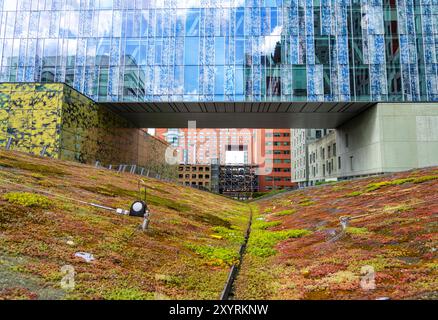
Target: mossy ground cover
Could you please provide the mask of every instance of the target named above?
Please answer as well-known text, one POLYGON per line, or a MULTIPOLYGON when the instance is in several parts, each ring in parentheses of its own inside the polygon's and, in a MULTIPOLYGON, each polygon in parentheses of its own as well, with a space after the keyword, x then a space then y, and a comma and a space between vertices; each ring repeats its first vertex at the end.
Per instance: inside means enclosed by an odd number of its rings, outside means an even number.
POLYGON ((249 220, 249 210, 248 205, 208 193, 152 179, 145 179, 148 201, 152 215, 150 229, 146 234, 138 229, 142 219, 121 216, 76 202, 8 184, 5 180, 79 200, 128 209, 132 201, 139 198, 138 177, 130 174, 122 174, 75 163, 58 161, 26 155, 21 153, 0 151, 0 257, 9 263, 0 263, 0 275, 6 275, 7 281, 0 281, 0 299, 145 299, 218 299, 228 275, 229 265, 236 260, 249 220), (61 281, 65 275, 60 269, 67 264, 73 266, 76 273, 74 290, 70 291, 61 288, 61 281), (95 260, 89 264, 74 255, 81 251, 93 254, 95 260))
POLYGON ((282 194, 273 198, 266 198, 252 203, 256 214, 247 252, 243 260, 242 267, 235 285, 236 299, 373 299, 386 296, 392 299, 436 299, 438 288, 437 252, 438 242, 438 190, 437 167, 418 170, 371 178, 336 183, 282 194), (364 268, 373 267, 375 272, 375 289, 367 290, 360 286, 364 268), (352 216, 368 215, 363 218, 351 221, 343 236, 337 240, 331 241, 341 230, 339 217, 352 216), (287 238, 288 232, 306 232, 298 237, 287 238), (294 214, 278 214, 290 211, 294 214))
POLYGON ((286 216, 291 215, 297 212, 296 211, 295 209, 290 210, 292 209, 288 209, 286 210, 282 210, 274 213, 276 217, 277 216, 286 216))
POLYGON ((11 192, 4 194, 3 199, 14 205, 25 207, 33 207, 37 208, 48 209, 54 203, 48 197, 38 194, 26 192, 11 192))

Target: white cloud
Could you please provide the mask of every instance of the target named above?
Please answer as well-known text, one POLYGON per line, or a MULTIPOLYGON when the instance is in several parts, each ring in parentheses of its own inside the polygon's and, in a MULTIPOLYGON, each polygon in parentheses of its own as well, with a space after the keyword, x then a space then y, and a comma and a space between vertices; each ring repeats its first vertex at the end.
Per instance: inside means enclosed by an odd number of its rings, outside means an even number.
POLYGON ((281 35, 283 27, 281 26, 277 26, 273 31, 270 36, 268 36, 264 37, 264 40, 261 49, 262 54, 266 55, 270 53, 273 53, 277 44, 277 43, 281 41, 281 35))

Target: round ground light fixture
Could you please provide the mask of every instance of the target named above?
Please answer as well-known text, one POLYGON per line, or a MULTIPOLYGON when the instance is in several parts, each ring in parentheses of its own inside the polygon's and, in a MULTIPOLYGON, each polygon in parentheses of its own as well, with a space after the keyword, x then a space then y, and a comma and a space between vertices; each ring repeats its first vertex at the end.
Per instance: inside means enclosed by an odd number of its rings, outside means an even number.
POLYGON ((145 202, 141 201, 135 201, 132 205, 130 211, 130 216, 138 217, 142 217, 142 219, 145 215, 147 210, 147 206, 145 202))

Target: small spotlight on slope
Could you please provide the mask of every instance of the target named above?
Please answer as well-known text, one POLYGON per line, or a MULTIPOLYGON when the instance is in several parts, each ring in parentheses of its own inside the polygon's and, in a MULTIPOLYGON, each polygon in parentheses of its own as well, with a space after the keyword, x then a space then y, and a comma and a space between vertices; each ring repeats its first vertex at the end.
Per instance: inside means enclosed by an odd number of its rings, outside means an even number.
POLYGON ((130 211, 130 216, 139 217, 144 217, 148 209, 146 203, 143 201, 135 201, 132 205, 130 211))
POLYGON ((147 231, 149 223, 150 212, 145 201, 135 201, 131 206, 130 212, 129 214, 130 216, 144 218, 143 224, 142 225, 142 229, 147 231))

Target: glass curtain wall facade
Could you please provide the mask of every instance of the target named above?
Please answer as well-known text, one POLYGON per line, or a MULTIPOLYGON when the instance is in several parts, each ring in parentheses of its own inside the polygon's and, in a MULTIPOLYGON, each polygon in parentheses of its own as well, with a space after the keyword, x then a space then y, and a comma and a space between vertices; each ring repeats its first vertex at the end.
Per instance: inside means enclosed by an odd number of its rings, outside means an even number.
POLYGON ((0 0, 0 82, 64 82, 97 101, 438 101, 438 0, 173 0, 0 0))

